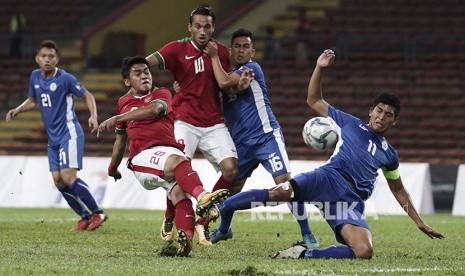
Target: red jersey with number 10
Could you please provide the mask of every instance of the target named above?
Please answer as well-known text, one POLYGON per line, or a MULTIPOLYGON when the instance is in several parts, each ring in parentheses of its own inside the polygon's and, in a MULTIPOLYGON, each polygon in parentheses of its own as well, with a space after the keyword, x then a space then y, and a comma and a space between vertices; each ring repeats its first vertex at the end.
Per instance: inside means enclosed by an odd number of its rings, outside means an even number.
MULTIPOLYGON (((184 39, 168 43, 161 49, 153 54, 159 60, 159 69, 163 70, 167 69, 171 71, 175 79, 180 84, 180 91, 173 97, 173 106, 175 118, 199 127, 207 127, 224 122, 220 101, 220 89, 214 76, 211 58, 200 49, 196 47, 189 37, 184 39)), ((226 48, 221 44, 217 42, 218 48, 218 54, 223 68, 228 72, 230 72, 228 52, 226 48)))
POLYGON ((139 97, 129 93, 125 95, 118 100, 118 114, 122 114, 133 110, 139 108, 147 106, 154 102, 158 102, 166 107, 164 116, 152 117, 141 120, 135 120, 116 124, 116 133, 123 131, 127 133, 129 140, 129 158, 133 157, 144 150, 156 146, 169 146, 177 148, 183 151, 184 146, 176 142, 174 135, 174 116, 172 111, 171 102, 172 101, 171 92, 165 88, 157 88, 147 95, 139 97))

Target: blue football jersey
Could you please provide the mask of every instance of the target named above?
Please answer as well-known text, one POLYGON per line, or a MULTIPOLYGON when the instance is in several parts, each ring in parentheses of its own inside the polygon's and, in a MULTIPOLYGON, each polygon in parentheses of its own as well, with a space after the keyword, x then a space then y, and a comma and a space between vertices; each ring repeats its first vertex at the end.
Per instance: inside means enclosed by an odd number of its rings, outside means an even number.
POLYGON ((82 128, 78 121, 74 108, 73 95, 77 97, 81 98, 87 90, 78 82, 74 76, 61 69, 57 69, 56 74, 51 78, 45 79, 42 77, 40 69, 34 70, 31 74, 30 79, 28 96, 34 98, 38 104, 49 140, 50 145, 56 144, 63 139, 70 139, 84 136, 82 128))
POLYGON ((322 167, 332 168, 340 172, 342 176, 352 182, 358 192, 366 193, 368 197, 372 194, 375 182, 378 175, 377 171, 381 168, 385 170, 390 171, 397 169, 399 165, 398 156, 396 151, 387 141, 383 136, 374 132, 360 119, 330 106, 328 110, 329 115, 336 123, 338 127, 339 138, 335 150, 328 163, 322 167))
POLYGON ((223 93, 223 111, 227 125, 236 144, 242 143, 246 145, 253 145, 262 142, 263 134, 271 132, 280 127, 271 109, 271 106, 263 72, 259 64, 254 61, 245 64, 232 73, 240 75, 246 68, 253 69, 255 76, 253 81, 248 89, 237 94, 232 95, 223 93))

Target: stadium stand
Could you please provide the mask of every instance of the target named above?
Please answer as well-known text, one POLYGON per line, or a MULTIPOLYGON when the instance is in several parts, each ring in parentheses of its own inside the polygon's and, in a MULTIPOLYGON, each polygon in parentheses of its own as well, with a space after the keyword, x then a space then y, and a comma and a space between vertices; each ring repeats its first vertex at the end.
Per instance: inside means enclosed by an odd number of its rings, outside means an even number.
MULTIPOLYGON (((325 78, 325 98, 335 106, 363 118, 368 118, 368 108, 376 94, 384 91, 400 95, 403 106, 399 123, 388 135, 388 139, 399 151, 401 161, 456 165, 465 162, 465 143, 463 139, 465 124, 465 101, 461 96, 464 86, 464 70, 459 66, 465 59, 463 48, 465 33, 461 28, 465 19, 464 9, 458 0, 434 1, 341 0, 336 3, 332 1, 303 1, 291 7, 271 25, 279 28, 279 21, 286 17, 286 26, 292 26, 292 14, 296 18, 295 10, 305 6, 312 23, 312 33, 309 38, 310 65, 325 48, 333 48, 339 59, 325 78), (324 11, 321 17, 321 7, 324 11)), ((312 116, 305 103, 307 84, 313 66, 303 67, 295 66, 293 54, 294 41, 288 27, 283 27, 281 39, 284 55, 279 69, 273 64, 262 62, 267 78, 274 110, 282 126, 289 154, 291 159, 308 159, 310 153, 313 159, 326 159, 331 152, 310 151, 304 147, 300 134, 303 124, 312 116)))
MULTIPOLYGON (((267 24, 274 27, 276 36, 280 38, 283 51, 283 60, 278 66, 266 61, 261 61, 266 75, 274 111, 282 126, 290 158, 294 160, 311 158, 322 160, 330 156, 330 151, 318 152, 306 149, 301 137, 301 130, 306 120, 315 115, 311 113, 305 103, 306 91, 314 60, 326 48, 333 48, 339 58, 325 79, 325 98, 335 106, 366 119, 371 99, 380 92, 390 92, 398 94, 401 98, 403 106, 399 123, 388 136, 391 143, 398 148, 401 161, 456 165, 465 162, 465 101, 463 97, 465 70, 461 64, 465 59, 465 32, 462 27, 465 22, 465 9, 460 0, 435 1, 431 0, 317 0, 299 0, 267 24), (292 30, 296 24, 297 10, 305 7, 311 24, 311 33, 309 37, 309 66, 296 66, 294 59, 294 40, 292 30)), ((26 116, 22 116, 23 123, 16 122, 7 128, 4 123, 0 123, 2 129, 0 154, 12 154, 43 155, 45 140, 39 121, 27 122, 26 116), (36 143, 42 144, 34 151, 36 143), (20 126, 27 126, 26 130, 20 126)), ((87 88, 96 95, 101 119, 107 118, 113 114, 116 102, 122 91, 117 73, 99 72, 94 69, 86 72, 82 79, 87 88)), ((0 98, 3 110, 8 106, 14 106, 14 101, 23 98, 31 63, 1 59, 0 69, 7 70, 21 66, 21 75, 3 74, 0 78, 0 98)), ((86 154, 90 156, 108 156, 113 140, 112 134, 105 133, 100 139, 87 135, 86 154)), ((172 78, 169 73, 159 72, 154 76, 156 84, 171 87, 172 78)), ((75 66, 76 71, 84 65, 74 63, 80 59, 80 53, 70 51, 68 66, 75 66)), ((257 34, 258 59, 262 54, 265 25, 257 34)), ((87 111, 81 113, 83 126, 87 125, 87 111)), ((4 16, 9 13, 2 12, 0 18, 1 22, 7 22, 4 16)), ((89 5, 102 2, 86 0, 89 5)), ((17 3, 10 0, 0 0, 5 2, 17 3)), ((78 105, 79 109, 86 107, 78 105)))

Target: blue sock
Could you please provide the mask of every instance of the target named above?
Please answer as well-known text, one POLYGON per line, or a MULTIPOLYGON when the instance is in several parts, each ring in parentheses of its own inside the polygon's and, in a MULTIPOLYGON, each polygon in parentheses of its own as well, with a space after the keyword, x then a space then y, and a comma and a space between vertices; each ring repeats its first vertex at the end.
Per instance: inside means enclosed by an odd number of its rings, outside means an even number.
POLYGON ((79 178, 78 178, 69 186, 72 191, 73 191, 92 213, 100 213, 102 212, 98 206, 95 200, 91 194, 88 188, 88 186, 84 181, 79 178))
POLYGON ((290 202, 292 203, 287 205, 296 219, 300 227, 302 236, 303 235, 308 234, 312 234, 312 232, 309 226, 308 220, 306 212, 305 205, 303 202, 290 202), (296 208, 293 207, 298 207, 296 208))
POLYGON ((327 248, 323 249, 316 249, 306 250, 305 253, 304 258, 315 259, 327 259, 331 258, 336 259, 351 259, 356 257, 355 254, 351 248, 347 246, 343 245, 339 246, 331 246, 327 248))
POLYGON ((217 206, 221 214, 221 222, 219 227, 219 231, 223 233, 227 233, 230 227, 233 215, 236 210, 242 210, 251 209, 252 203, 255 202, 259 202, 264 204, 268 201, 269 197, 269 191, 266 189, 255 189, 250 191, 241 192, 230 197, 221 203, 217 204, 217 206))
POLYGON ((70 207, 83 219, 89 219, 90 217, 89 211, 88 211, 86 207, 82 202, 67 185, 65 188, 59 190, 64 198, 67 202, 70 207))

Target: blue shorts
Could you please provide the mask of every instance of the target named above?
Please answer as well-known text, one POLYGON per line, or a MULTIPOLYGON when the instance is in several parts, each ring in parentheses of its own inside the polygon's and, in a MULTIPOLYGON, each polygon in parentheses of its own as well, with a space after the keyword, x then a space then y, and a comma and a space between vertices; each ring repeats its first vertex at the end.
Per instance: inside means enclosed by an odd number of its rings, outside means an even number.
POLYGON ((370 230, 368 225, 363 215, 365 206, 363 201, 358 194, 354 192, 347 181, 335 170, 324 168, 318 168, 313 171, 300 174, 293 178, 297 184, 299 191, 294 200, 298 202, 310 202, 319 208, 335 235, 337 241, 344 244, 345 242, 341 235, 342 226, 346 224, 350 224, 362 227, 370 230))
POLYGON ((84 148, 84 137, 80 137, 72 139, 66 139, 55 145, 48 145, 48 154, 49 168, 51 172, 59 171, 63 169, 71 168, 82 169, 82 164, 84 148))
POLYGON ((265 140, 261 143, 252 145, 238 144, 235 146, 238 154, 238 174, 237 179, 240 180, 250 177, 253 172, 258 166, 260 163, 273 177, 276 177, 288 173, 290 169, 290 165, 284 142, 280 130, 276 130, 265 134, 265 140))

